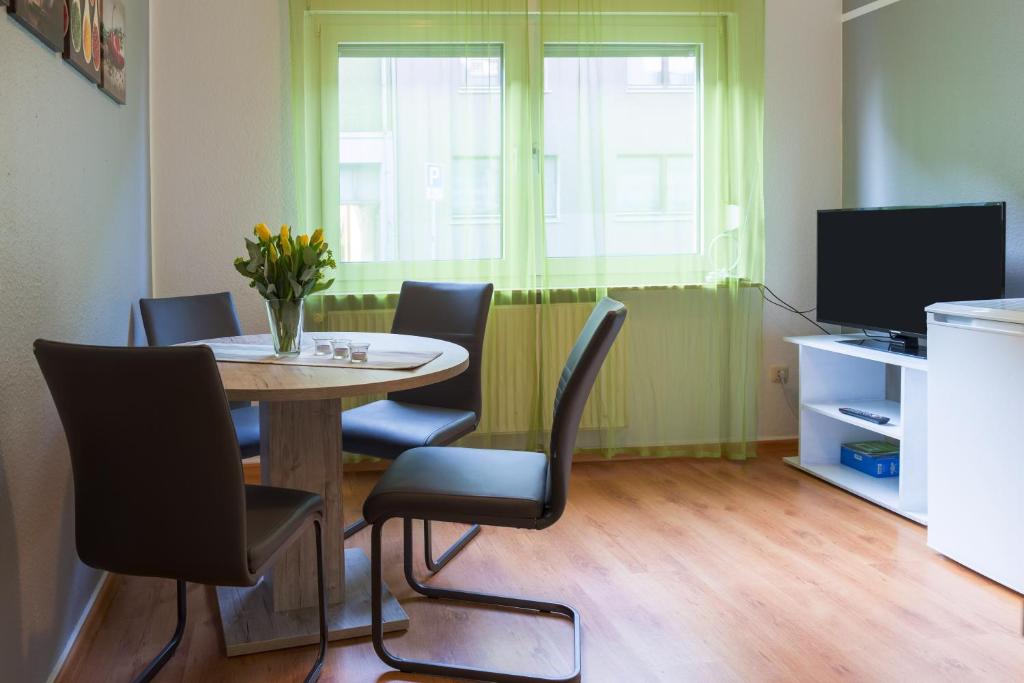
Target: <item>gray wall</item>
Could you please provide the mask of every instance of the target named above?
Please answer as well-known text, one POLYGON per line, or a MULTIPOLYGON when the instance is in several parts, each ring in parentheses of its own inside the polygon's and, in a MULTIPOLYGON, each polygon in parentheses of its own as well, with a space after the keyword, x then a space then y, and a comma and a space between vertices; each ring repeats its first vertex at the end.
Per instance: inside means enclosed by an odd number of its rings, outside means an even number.
POLYGON ((845 13, 857 9, 874 1, 875 0, 843 0, 842 7, 842 11, 845 13))
POLYGON ((1007 201, 1008 296, 1024 296, 1024 42, 1019 35, 1024 22, 1024 3, 1019 0, 986 0, 977 3, 960 0, 902 0, 843 24, 844 115, 844 206, 869 206, 989 201, 1007 201))
POLYGON ((66 442, 46 388, 31 353, 32 340, 41 337, 90 343, 123 344, 131 337, 132 302, 150 290, 148 131, 148 1, 128 0, 126 33, 129 103, 120 107, 9 18, 0 17, 0 347, 0 680, 38 682, 48 677, 97 584, 99 573, 80 564, 74 549, 73 496, 66 442))

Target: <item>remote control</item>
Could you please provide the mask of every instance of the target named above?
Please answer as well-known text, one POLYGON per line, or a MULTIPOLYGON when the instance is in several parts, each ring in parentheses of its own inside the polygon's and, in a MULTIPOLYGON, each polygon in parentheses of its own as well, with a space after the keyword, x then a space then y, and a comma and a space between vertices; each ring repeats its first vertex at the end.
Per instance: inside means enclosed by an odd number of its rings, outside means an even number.
POLYGON ((841 413, 869 421, 879 425, 883 425, 890 422, 890 418, 888 417, 861 410, 853 408, 842 407, 838 409, 841 413))

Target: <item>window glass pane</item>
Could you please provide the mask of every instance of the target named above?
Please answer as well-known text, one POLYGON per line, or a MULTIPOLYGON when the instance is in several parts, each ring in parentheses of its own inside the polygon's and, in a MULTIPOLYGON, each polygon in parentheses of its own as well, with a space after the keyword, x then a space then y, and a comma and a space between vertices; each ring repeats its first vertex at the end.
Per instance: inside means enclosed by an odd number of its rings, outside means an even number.
POLYGON ((462 60, 464 69, 464 84, 467 89, 474 90, 492 90, 500 87, 500 71, 501 67, 499 58, 483 58, 466 58, 462 60))
POLYGON ((340 226, 341 230, 339 254, 342 260, 353 262, 371 261, 375 260, 381 246, 378 239, 378 231, 380 204, 380 163, 375 163, 341 164, 339 177, 340 185, 340 226))
POLYGON ((697 193, 696 180, 696 175, 692 156, 679 156, 667 156, 666 171, 666 192, 667 210, 671 213, 686 213, 694 211, 697 193))
MULTIPOLYGON (((699 88, 646 87, 630 93, 629 87, 641 83, 651 87, 680 51, 669 49, 661 56, 623 56, 621 47, 609 50, 609 56, 571 56, 562 44, 544 59, 551 91, 544 94, 544 153, 558 158, 557 220, 550 220, 545 232, 548 258, 566 258, 690 254, 697 253, 699 230, 699 88)), ((694 65, 692 77, 698 85, 697 57, 677 57, 694 65)), ((545 215, 552 216, 546 200, 545 215)))
POLYGON ((629 86, 658 86, 662 84, 663 61, 661 57, 635 57, 625 58, 626 68, 626 81, 629 86))
POLYGON ((346 84, 346 92, 341 95, 342 105, 339 110, 339 130, 343 132, 374 132, 383 130, 383 101, 382 72, 383 60, 376 58, 350 58, 339 61, 339 83, 346 84), (348 93, 359 94, 351 98, 345 97, 348 93))
POLYGON ((662 210, 661 198, 662 194, 661 158, 657 156, 623 156, 618 159, 616 184, 617 196, 617 210, 621 213, 656 213, 662 210))
MULTIPOLYGON (((341 167, 341 230, 353 247, 342 250, 341 261, 415 261, 501 258, 502 251, 502 98, 500 90, 502 62, 500 57, 466 57, 464 46, 447 47, 438 44, 339 48, 339 156, 341 167), (377 111, 381 122, 375 129, 366 124, 368 111, 377 111), (377 188, 377 207, 369 210, 366 203, 372 185, 377 188), (368 61, 376 64, 378 80, 370 79, 368 61), (367 175, 366 164, 377 168, 375 184, 367 175), (465 96, 468 87, 475 93, 465 96)), ((496 47, 480 46, 481 55, 500 53, 496 47)))
POLYGON ((380 209, 380 205, 341 204, 341 231, 340 248, 338 254, 341 260, 348 262, 362 262, 383 260, 379 257, 381 246, 376 240, 380 209))
POLYGON ((558 160, 556 156, 552 155, 545 155, 544 160, 544 175, 543 179, 544 205, 545 218, 557 218, 559 213, 559 194, 560 190, 558 160))
POLYGON ((667 59, 668 79, 668 84, 674 86, 693 86, 696 82, 696 56, 686 56, 684 57, 670 57, 667 59))
POLYGON ((380 163, 354 163, 352 164, 342 164, 340 170, 340 195, 342 203, 364 203, 369 202, 380 203, 380 163))
POLYGON ((500 160, 496 157, 458 157, 452 160, 452 216, 456 218, 499 218, 501 203, 500 196, 500 160))

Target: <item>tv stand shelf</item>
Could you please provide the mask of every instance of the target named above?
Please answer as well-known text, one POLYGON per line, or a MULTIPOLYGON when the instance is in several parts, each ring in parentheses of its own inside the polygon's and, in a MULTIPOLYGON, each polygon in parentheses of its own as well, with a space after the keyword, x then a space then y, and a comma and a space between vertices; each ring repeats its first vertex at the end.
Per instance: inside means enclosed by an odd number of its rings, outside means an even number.
POLYGON ((920 524, 927 524, 926 406, 927 390, 927 359, 862 346, 840 343, 841 340, 865 338, 861 335, 820 335, 785 339, 800 347, 800 456, 784 459, 788 464, 920 524), (900 445, 900 476, 888 478, 876 478, 839 464, 842 443, 878 439, 898 441, 900 445), (840 407, 856 408, 889 417, 890 423, 880 425, 838 412, 840 407), (887 396, 887 365, 899 369, 899 396, 887 396))
POLYGON ((903 433, 901 419, 901 407, 899 402, 885 399, 854 399, 835 402, 809 403, 803 404, 807 409, 834 419, 864 428, 891 439, 902 439, 903 433), (890 421, 884 425, 880 425, 852 416, 839 412, 841 407, 853 408, 889 417, 890 421))

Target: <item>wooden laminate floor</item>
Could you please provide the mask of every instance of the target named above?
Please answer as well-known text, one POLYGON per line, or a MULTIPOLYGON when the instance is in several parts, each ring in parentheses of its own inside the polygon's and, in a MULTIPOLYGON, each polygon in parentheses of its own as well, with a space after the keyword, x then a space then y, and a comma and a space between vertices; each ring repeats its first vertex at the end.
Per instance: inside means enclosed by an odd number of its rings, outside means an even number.
MULTIPOLYGON (((486 528, 476 541, 434 580, 437 584, 563 600, 579 608, 583 621, 584 680, 590 682, 676 681, 1024 681, 1024 640, 1021 636, 1021 597, 936 554, 925 545, 925 529, 785 466, 773 456, 741 464, 719 461, 674 460, 580 464, 574 469, 569 509, 561 522, 543 533, 486 528)), ((386 531, 385 580, 404 602, 413 624, 408 632, 390 638, 390 647, 399 654, 541 673, 563 672, 569 661, 571 627, 563 620, 444 605, 415 598, 400 576, 400 525, 394 522, 386 531)), ((174 624, 173 582, 115 576, 104 613, 87 628, 63 672, 63 681, 126 681, 167 641, 174 624)), ((315 655, 314 647, 227 659, 223 656, 214 590, 192 585, 189 595, 190 624, 181 647, 157 681, 299 681, 315 655)), ((332 645, 322 681, 403 681, 440 680, 388 672, 366 638, 332 645)), ((377 474, 346 475, 345 508, 353 516, 377 474)), ((455 537, 455 525, 438 525, 437 544, 455 537)), ((368 548, 369 533, 363 532, 348 542, 368 548)))

